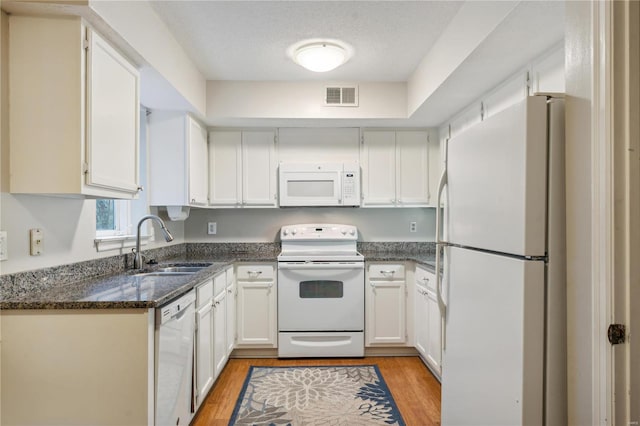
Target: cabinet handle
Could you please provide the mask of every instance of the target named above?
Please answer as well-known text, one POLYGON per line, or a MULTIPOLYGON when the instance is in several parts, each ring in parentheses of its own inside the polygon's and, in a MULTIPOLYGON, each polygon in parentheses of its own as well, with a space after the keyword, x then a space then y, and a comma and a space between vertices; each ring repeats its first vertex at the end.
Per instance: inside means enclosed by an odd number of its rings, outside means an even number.
POLYGON ((423 277, 422 280, 423 281, 428 283, 429 282, 429 278, 427 277, 423 277))
POLYGON ((262 274, 262 271, 258 271, 252 270, 254 271, 249 271, 247 272, 250 277, 255 278, 262 274))
POLYGON ((394 270, 381 270, 380 273, 386 277, 387 276, 395 274, 396 271, 394 270))
POLYGON ((142 186, 138 186, 137 189, 138 192, 144 191, 144 187, 142 186))
POLYGON ((376 288, 376 286, 375 282, 370 282, 370 286, 374 289, 376 288))
POLYGON ((197 202, 196 201, 195 198, 192 198, 191 201, 193 203, 197 202))
POLYGON ((271 281, 268 285, 268 287, 270 290, 273 286, 273 284, 271 281))

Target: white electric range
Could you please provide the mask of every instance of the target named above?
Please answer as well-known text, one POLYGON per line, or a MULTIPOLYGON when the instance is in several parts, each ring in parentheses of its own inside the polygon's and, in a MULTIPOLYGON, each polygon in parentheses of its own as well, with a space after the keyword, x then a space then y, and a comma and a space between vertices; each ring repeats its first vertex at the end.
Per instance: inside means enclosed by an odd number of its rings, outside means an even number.
POLYGON ((280 232, 282 250, 278 258, 278 326, 279 332, 278 357, 364 357, 364 257, 356 251, 358 234, 356 226, 335 224, 300 224, 283 226, 280 232))

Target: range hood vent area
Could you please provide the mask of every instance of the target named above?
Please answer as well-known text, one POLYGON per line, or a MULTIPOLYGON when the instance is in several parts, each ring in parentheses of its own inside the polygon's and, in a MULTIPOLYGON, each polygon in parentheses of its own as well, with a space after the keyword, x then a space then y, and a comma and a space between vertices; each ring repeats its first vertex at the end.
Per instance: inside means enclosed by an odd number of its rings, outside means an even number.
POLYGON ((347 86, 343 87, 331 86, 327 86, 325 89, 325 106, 358 106, 358 86, 347 86))

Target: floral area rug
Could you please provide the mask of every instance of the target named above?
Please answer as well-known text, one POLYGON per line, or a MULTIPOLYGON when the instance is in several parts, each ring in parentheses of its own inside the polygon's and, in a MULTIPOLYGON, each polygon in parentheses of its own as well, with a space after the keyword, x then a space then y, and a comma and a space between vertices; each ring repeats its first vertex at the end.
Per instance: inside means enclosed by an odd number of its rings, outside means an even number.
POLYGON ((252 366, 249 371, 229 424, 230 426, 251 425, 283 425, 300 426, 333 425, 405 425, 398 409, 376 365, 361 365, 357 366, 263 367, 252 366))

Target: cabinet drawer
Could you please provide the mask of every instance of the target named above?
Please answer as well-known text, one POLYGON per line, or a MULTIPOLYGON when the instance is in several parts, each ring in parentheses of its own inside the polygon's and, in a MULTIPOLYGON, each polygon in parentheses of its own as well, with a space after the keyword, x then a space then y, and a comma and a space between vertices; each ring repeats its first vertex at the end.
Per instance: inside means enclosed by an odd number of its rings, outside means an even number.
POLYGON ((213 297, 214 287, 213 279, 209 279, 196 287, 196 302, 197 308, 203 307, 206 303, 210 302, 213 297))
POLYGON ((255 280, 274 279, 274 269, 273 265, 267 264, 262 265, 242 265, 237 267, 237 279, 247 281, 255 280))
POLYGON ((436 278, 434 274, 427 270, 421 267, 416 267, 415 279, 417 284, 429 289, 435 291, 436 285, 436 278))
POLYGON ((374 264, 369 266, 369 279, 385 279, 404 280, 405 269, 404 265, 398 264, 374 264))

